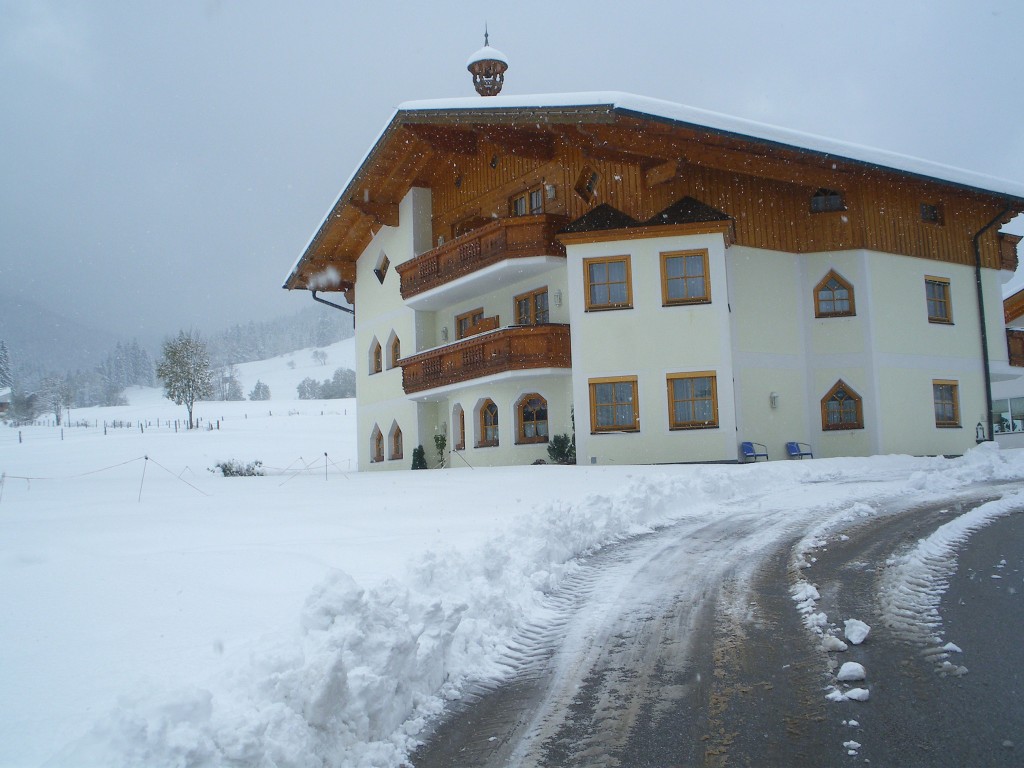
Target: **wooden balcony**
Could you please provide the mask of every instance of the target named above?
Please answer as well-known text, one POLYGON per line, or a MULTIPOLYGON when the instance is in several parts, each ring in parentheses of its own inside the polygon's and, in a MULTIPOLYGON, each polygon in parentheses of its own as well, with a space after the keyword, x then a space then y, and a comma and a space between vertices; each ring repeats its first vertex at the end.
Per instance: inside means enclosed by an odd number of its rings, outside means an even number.
POLYGON ((560 216, 541 214, 495 220, 398 266, 402 299, 408 299, 504 260, 535 256, 555 256, 565 258, 565 248, 553 236, 566 225, 567 219, 560 216))
POLYGON ((1009 362, 1009 366, 1024 367, 1024 331, 1020 330, 1008 329, 1006 331, 1009 362))
POLYGON ((403 370, 403 384, 406 394, 457 384, 490 375, 513 371, 546 368, 571 368, 570 335, 568 325, 546 324, 533 326, 514 326, 488 332, 399 360, 403 370))

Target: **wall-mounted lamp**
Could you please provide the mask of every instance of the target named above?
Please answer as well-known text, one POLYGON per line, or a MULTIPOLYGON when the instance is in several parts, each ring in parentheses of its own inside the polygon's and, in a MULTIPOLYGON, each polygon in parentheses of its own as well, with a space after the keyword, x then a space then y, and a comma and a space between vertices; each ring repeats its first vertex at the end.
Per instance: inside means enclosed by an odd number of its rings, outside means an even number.
POLYGON ((441 337, 442 341, 447 342, 449 338, 449 332, 448 327, 442 327, 441 332, 441 337))
POLYGON ((562 307, 562 294, 560 289, 556 289, 553 296, 554 303, 556 307, 562 307))
POLYGON ((779 394, 776 392, 771 392, 769 396, 769 401, 771 409, 776 409, 778 406, 779 394))

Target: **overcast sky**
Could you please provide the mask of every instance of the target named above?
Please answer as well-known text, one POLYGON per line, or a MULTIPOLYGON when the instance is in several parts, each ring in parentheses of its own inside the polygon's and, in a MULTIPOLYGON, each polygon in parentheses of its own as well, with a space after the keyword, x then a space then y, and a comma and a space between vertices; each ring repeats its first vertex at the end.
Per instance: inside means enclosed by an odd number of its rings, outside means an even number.
MULTIPOLYGON (((396 106, 406 100, 473 95, 465 59, 481 45, 485 21, 493 44, 510 58, 505 94, 622 90, 884 149, 1024 183, 1024 101, 1019 93, 1024 39, 1024 3, 1019 0, 861 0, 857 2, 537 2, 526 0, 506 3, 189 0, 151 2, 0 0, 0 298, 22 295, 127 338, 155 339, 189 326, 211 332, 231 323, 288 314, 311 303, 308 293, 281 290, 283 279, 396 106)), ((1009 228, 1024 234, 1021 216, 1009 228)))

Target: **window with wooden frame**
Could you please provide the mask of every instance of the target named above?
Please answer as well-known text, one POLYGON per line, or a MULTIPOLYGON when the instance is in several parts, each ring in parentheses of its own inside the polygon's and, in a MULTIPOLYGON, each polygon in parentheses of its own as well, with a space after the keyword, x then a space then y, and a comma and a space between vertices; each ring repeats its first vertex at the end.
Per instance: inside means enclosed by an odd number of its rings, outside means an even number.
POLYGON ((593 201, 596 196, 596 191, 600 176, 594 169, 589 166, 585 166, 581 171, 574 186, 574 191, 585 201, 589 203, 593 201))
POLYGON ((520 400, 516 410, 517 414, 517 443, 543 443, 548 442, 548 407, 546 399, 536 393, 523 396, 520 400))
POLYGON ((481 405, 479 413, 479 440, 476 447, 492 447, 499 445, 498 408, 493 401, 488 399, 481 405))
POLYGON ((821 318, 851 316, 855 315, 854 291, 852 285, 836 272, 831 269, 814 288, 815 316, 821 318))
POLYGON ((399 337, 396 335, 392 340, 389 351, 390 361, 390 367, 395 368, 399 367, 399 362, 401 358, 401 346, 399 337))
POLYGON ((920 212, 920 218, 922 222, 931 224, 942 225, 944 222, 943 210, 941 204, 921 203, 919 208, 920 212))
POLYGON ((631 268, 629 255, 583 259, 586 310, 591 311, 632 308, 631 268))
POLYGON ((382 364, 383 360, 382 355, 382 348, 380 343, 374 338, 370 352, 370 375, 380 373, 383 368, 382 364))
POLYGON ((381 254, 381 257, 373 271, 379 282, 379 283, 383 284, 385 278, 390 264, 389 258, 385 254, 381 254))
POLYGON ((403 458, 403 437, 402 430, 396 425, 395 425, 392 432, 390 442, 391 453, 390 458, 392 460, 399 460, 403 458))
POLYGON ((810 200, 810 213, 821 213, 847 210, 841 192, 823 188, 817 190, 812 196, 810 200))
POLYGON ((821 401, 822 430, 850 430, 863 428, 863 410, 861 397, 843 381, 839 380, 821 401))
POLYGON ((538 185, 515 195, 509 198, 509 208, 511 217, 528 215, 539 214, 544 213, 544 191, 542 186, 538 185))
POLYGON ((944 428, 961 427, 960 418, 958 388, 958 382, 954 380, 933 380, 933 398, 936 427, 944 428))
POLYGON ((663 306, 684 304, 709 303, 711 299, 707 249, 690 251, 668 252, 661 254, 661 270, 663 306))
POLYGON ((455 427, 455 444, 454 449, 458 451, 465 449, 466 438, 465 419, 465 412, 460 404, 456 408, 453 420, 455 427))
POLYGON ((950 280, 946 278, 926 276, 925 281, 928 319, 930 323, 952 324, 952 319, 950 289, 950 280))
POLYGON ((717 401, 717 385, 716 376, 713 371, 672 374, 667 376, 669 416, 670 430, 714 428, 718 426, 717 401))
POLYGON ((384 461, 384 438, 380 429, 375 425, 371 435, 371 463, 378 463, 384 461))
POLYGON ((593 433, 631 431, 639 431, 637 376, 589 379, 591 421, 591 429, 593 433))
POLYGON ((549 323, 548 292, 546 287, 514 297, 514 307, 515 325, 532 325, 549 323))
POLYGON ((455 324, 456 330, 456 338, 460 339, 464 338, 468 335, 471 328, 483 320, 484 316, 483 308, 478 308, 457 316, 455 324))

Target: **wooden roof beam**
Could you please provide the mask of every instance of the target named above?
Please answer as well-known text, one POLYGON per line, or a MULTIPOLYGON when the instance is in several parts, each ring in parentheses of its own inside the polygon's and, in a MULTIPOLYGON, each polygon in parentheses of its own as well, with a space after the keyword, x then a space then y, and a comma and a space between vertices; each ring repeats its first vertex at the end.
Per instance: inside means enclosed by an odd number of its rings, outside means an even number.
POLYGON ((474 129, 427 124, 407 124, 402 127, 429 145, 432 150, 448 154, 475 155, 478 151, 479 147, 478 135, 474 129))
POLYGON ((553 134, 546 131, 524 130, 508 126, 482 126, 478 128, 480 136, 498 147, 503 151, 516 156, 548 162, 555 158, 555 139, 553 134))
POLYGON ((732 172, 765 177, 777 181, 813 188, 843 188, 852 171, 845 168, 822 168, 823 161, 809 162, 798 153, 764 147, 750 150, 732 149, 712 140, 704 141, 694 135, 692 131, 678 129, 676 137, 664 130, 649 134, 644 126, 640 128, 595 125, 582 128, 585 132, 625 151, 641 147, 654 156, 732 172))
POLYGON ((672 180, 679 174, 680 168, 680 163, 676 160, 669 160, 652 167, 647 170, 644 175, 644 182, 647 189, 672 180))
POLYGON ((388 226, 395 227, 399 226, 399 205, 394 203, 366 201, 353 198, 350 203, 354 209, 370 219, 379 226, 388 226))
POLYGON ((560 134, 571 144, 579 148, 587 158, 612 162, 618 162, 648 167, 657 162, 648 154, 622 150, 612 146, 607 142, 590 136, 578 126, 558 125, 551 128, 560 134))

